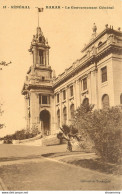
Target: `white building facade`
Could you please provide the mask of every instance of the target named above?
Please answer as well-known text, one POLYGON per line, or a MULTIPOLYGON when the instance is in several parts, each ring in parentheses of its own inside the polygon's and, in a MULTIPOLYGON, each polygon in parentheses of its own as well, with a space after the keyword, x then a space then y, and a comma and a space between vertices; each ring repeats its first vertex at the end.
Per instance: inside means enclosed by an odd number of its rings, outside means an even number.
POLYGON ((114 31, 113 27, 109 27, 106 25, 104 30, 99 34, 96 33, 97 29, 95 23, 93 27, 93 32, 91 41, 83 48, 82 53, 82 57, 74 62, 69 68, 65 69, 65 71, 56 78, 49 64, 49 50, 50 48, 42 33, 41 28, 37 28, 37 34, 33 38, 31 45, 30 51, 33 56, 33 66, 31 66, 27 74, 22 93, 25 97, 26 105, 26 112, 27 128, 32 128, 36 125, 43 135, 48 135, 57 133, 59 128, 63 124, 71 124, 72 119, 74 115, 74 111, 79 107, 81 103, 87 103, 94 104, 97 109, 118 105, 122 104, 122 33, 119 29, 114 31))

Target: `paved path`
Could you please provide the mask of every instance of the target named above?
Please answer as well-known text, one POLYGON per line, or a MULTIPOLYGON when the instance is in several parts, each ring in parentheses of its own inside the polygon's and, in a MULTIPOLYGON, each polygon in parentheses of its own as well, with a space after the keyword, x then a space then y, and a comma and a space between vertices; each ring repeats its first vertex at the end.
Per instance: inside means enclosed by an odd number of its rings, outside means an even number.
POLYGON ((5 190, 7 190, 7 188, 4 183, 2 179, 0 177, 0 191, 5 190))
MULTIPOLYGON (((60 161, 62 156, 51 158, 45 158, 40 155, 47 153, 60 152, 66 148, 66 145, 61 146, 40 147, 36 148, 32 147, 15 146, 7 146, 1 148, 0 157, 2 161, 0 163, 0 175, 3 181, 0 184, 3 190, 10 190, 120 190, 121 188, 120 184, 121 180, 120 177, 109 175, 92 170, 73 165, 60 161), (5 150, 3 152, 2 148, 5 150), (6 154, 5 152, 6 149, 6 154)), ((84 154, 82 153, 77 155, 77 157, 89 158, 94 156, 94 154, 84 154)), ((72 157, 76 157, 76 153, 72 153, 72 157)), ((67 157, 69 156, 64 156, 62 157, 67 157)))
POLYGON ((0 147, 0 159, 3 160, 5 159, 5 161, 7 160, 21 158, 21 159, 27 157, 32 156, 30 157, 35 156, 33 157, 38 156, 39 156, 43 154, 50 153, 56 153, 65 152, 66 150, 67 145, 65 144, 61 145, 49 146, 37 146, 19 145, 5 144, 1 144, 0 147))
MULTIPOLYGON (((6 183, 8 190, 116 190, 120 189, 120 181, 117 177, 108 175, 87 169, 64 163, 55 159, 41 157, 40 159, 30 160, 27 163, 27 160, 19 161, 19 163, 12 163, 15 165, 6 165, 2 167, 3 171, 2 176, 4 183, 6 183), (6 175, 7 172, 7 177, 6 175)), ((0 169, 1 170, 1 166, 0 169)))
MULTIPOLYGON (((4 144, 0 144, 0 166, 1 166, 5 165, 3 166, 26 163, 33 161, 35 161, 38 157, 39 159, 42 154, 51 153, 58 153, 66 150, 66 145, 62 145, 48 146, 42 146, 20 145, 4 144)), ((2 179, 0 178, 0 191, 3 190, 7 190, 5 184, 4 184, 2 179)), ((0 177, 1 177, 1 171, 0 173, 0 177)))

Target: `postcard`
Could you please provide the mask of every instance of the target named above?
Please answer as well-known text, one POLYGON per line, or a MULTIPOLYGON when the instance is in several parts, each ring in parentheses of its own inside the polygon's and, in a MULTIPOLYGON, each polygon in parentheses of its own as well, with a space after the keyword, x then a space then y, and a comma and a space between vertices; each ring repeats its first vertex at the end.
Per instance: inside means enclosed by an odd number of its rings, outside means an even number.
POLYGON ((79 191, 83 193, 101 192, 104 193, 120 193, 121 189, 121 139, 122 117, 122 32, 122 0, 53 0, 0 0, 0 66, 0 193, 15 193, 26 193, 48 191, 79 191))

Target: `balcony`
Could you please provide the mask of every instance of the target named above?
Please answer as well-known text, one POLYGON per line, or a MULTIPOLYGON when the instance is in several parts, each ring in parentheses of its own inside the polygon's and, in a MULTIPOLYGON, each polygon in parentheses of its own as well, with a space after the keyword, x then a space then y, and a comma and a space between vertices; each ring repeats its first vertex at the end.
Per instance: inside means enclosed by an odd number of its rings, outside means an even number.
POLYGON ((48 107, 46 108, 50 107, 50 104, 40 104, 40 108, 41 108, 48 107))
POLYGON ((81 91, 81 94, 82 96, 89 93, 88 90, 88 89, 81 91))

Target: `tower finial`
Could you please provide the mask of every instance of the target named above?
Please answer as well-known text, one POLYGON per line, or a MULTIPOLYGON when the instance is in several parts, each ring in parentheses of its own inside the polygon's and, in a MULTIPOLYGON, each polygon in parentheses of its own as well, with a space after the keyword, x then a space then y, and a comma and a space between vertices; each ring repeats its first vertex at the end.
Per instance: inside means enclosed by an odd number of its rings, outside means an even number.
POLYGON ((108 29, 108 24, 105 25, 106 29, 108 29))
POLYGON ((93 28, 93 33, 96 33, 97 29, 97 27, 95 23, 94 22, 93 26, 92 30, 93 28))
POLYGON ((93 40, 96 36, 97 27, 95 23, 93 25, 92 31, 93 29, 92 38, 93 40))

